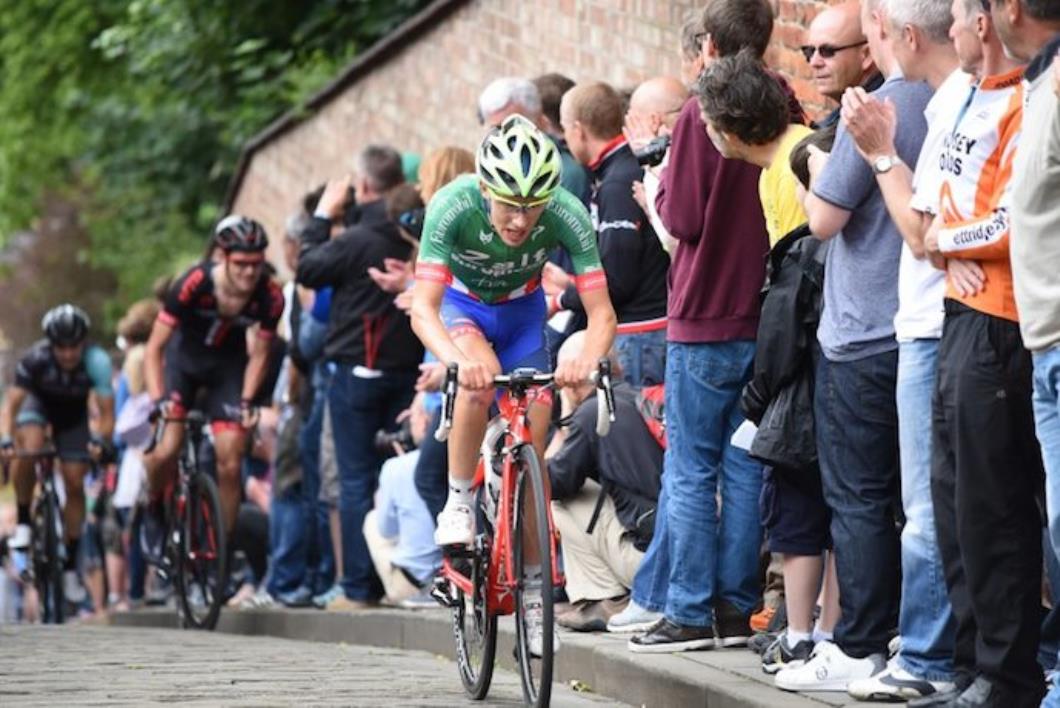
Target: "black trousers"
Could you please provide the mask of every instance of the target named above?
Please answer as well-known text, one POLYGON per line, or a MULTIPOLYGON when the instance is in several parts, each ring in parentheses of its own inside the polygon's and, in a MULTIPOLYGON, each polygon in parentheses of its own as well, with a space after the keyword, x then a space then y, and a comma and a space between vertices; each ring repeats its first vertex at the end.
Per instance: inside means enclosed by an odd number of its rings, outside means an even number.
POLYGON ((1024 349, 1017 323, 986 315, 947 299, 933 407, 932 495, 940 550, 956 624, 955 669, 967 675, 983 674, 1023 694, 1044 694, 1042 672, 1036 660, 1041 622, 1042 517, 1038 501, 1044 493, 1044 474, 1035 433, 1031 400, 1032 366, 1030 354, 1024 349))

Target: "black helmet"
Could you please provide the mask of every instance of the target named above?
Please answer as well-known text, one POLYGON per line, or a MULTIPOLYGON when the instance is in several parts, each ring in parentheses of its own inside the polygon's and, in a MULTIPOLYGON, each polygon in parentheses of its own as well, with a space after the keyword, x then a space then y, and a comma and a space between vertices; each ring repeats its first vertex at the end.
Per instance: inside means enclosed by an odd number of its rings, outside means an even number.
POLYGON ((221 220, 215 228, 214 237, 216 245, 226 252, 232 251, 249 252, 262 252, 267 248, 268 238, 264 229, 257 221, 238 215, 230 215, 221 220))
POLYGON ((70 346, 81 343, 87 336, 90 325, 90 320, 87 314, 80 308, 71 304, 62 304, 48 311, 42 319, 42 330, 49 341, 53 344, 70 346))

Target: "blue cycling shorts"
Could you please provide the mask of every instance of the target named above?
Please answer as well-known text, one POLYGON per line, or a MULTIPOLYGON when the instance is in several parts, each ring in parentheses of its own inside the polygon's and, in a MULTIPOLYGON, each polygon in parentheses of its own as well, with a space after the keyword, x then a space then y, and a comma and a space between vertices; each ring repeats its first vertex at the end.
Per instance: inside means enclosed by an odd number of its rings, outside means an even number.
POLYGON ((444 324, 452 335, 471 329, 477 331, 492 345, 501 365, 502 374, 521 367, 531 367, 543 372, 550 370, 549 359, 545 344, 544 329, 547 317, 547 309, 543 290, 539 289, 525 296, 495 304, 487 304, 451 288, 446 288, 440 312, 444 324))

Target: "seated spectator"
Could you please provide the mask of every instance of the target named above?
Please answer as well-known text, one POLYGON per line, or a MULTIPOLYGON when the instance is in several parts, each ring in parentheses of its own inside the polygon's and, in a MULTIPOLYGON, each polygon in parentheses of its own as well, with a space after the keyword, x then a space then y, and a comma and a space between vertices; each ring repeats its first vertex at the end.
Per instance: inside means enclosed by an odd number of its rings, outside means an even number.
MULTIPOLYGON (((615 385, 615 422, 608 437, 597 436, 595 389, 591 384, 561 390, 565 412, 571 411, 570 425, 559 430, 546 458, 551 485, 553 519, 561 538, 567 593, 574 606, 567 612, 557 616, 557 624, 578 631, 605 631, 609 619, 627 606, 630 586, 653 534, 664 452, 637 408, 637 390, 623 382, 615 385)), ((584 331, 572 335, 560 349, 559 358, 562 362, 578 355, 584 342, 584 331)))
MULTIPOLYGON (((432 578, 441 564, 441 551, 433 541, 434 519, 416 488, 414 477, 420 453, 417 448, 387 460, 383 465, 373 510, 365 516, 364 535, 372 561, 384 587, 386 603, 410 607, 435 605, 426 593, 432 578)), ((413 444, 417 446, 427 437, 429 420, 422 394, 414 400, 409 412, 410 430, 413 444)))
MULTIPOLYGON (((667 275, 669 261, 644 212, 633 197, 633 185, 643 174, 622 132, 625 112, 621 98, 611 86, 598 82, 578 85, 564 96, 561 111, 566 138, 574 156, 592 172, 594 182, 590 210, 593 215, 601 261, 607 277, 608 291, 618 319, 618 328, 614 346, 626 381, 637 387, 662 383, 665 366, 667 275)), ((556 266, 548 266, 544 280, 551 310, 570 310, 580 314, 585 311, 572 278, 556 266)))

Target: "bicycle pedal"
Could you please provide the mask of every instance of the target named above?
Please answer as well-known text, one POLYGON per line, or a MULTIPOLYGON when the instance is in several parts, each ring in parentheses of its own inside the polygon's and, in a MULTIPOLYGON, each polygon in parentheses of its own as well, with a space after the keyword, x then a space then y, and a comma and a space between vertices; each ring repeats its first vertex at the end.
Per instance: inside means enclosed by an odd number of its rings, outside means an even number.
POLYGON ((458 606, 458 601, 451 595, 449 582, 443 578, 437 578, 429 591, 429 595, 442 606, 448 608, 454 608, 458 606))

